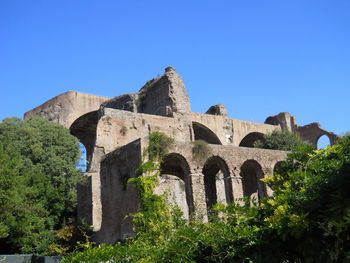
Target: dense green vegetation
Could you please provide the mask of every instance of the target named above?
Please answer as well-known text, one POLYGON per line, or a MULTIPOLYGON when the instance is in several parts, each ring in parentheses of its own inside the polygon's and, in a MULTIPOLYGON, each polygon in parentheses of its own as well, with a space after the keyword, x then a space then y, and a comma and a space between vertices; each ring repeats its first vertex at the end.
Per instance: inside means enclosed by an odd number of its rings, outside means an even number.
POLYGON ((4 120, 0 125, 0 254, 21 253, 35 253, 39 254, 50 253, 50 246, 56 242, 56 235, 55 231, 73 222, 76 211, 76 185, 82 174, 76 167, 80 154, 78 140, 70 135, 69 131, 60 125, 38 118, 23 121, 16 118, 10 118, 4 120))
MULTIPOLYGON (((189 225, 182 219, 180 210, 166 203, 164 196, 153 195, 153 188, 158 183, 159 163, 159 155, 155 155, 148 161, 142 164, 133 182, 139 190, 141 202, 140 212, 134 217, 136 236, 114 245, 104 245, 69 255, 64 262, 243 262, 350 262, 350 136, 344 136, 337 145, 316 151, 310 146, 301 146, 290 154, 287 161, 280 166, 276 174, 264 180, 274 191, 274 196, 261 201, 260 205, 242 206, 236 204, 218 205, 214 208, 219 211, 212 221, 205 224, 193 220, 189 225)), ((157 144, 148 149, 157 149, 157 144)))
POLYGON ((263 140, 259 140, 254 143, 254 147, 257 148, 271 149, 278 150, 282 150, 289 151, 297 149, 299 145, 303 145, 308 144, 305 142, 296 134, 286 130, 284 131, 278 131, 276 130, 272 132, 272 133, 264 135, 263 140))

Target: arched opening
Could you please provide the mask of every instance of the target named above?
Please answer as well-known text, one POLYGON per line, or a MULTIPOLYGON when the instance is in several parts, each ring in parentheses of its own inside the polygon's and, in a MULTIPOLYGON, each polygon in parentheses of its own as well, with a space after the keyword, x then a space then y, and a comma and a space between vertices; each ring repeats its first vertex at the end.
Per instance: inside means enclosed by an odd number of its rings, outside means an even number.
POLYGON ((86 171, 90 169, 89 165, 91 161, 94 148, 94 143, 96 136, 96 130, 98 119, 98 115, 97 111, 93 111, 85 114, 81 116, 73 122, 70 128, 70 133, 79 139, 79 140, 84 147, 80 147, 84 149, 86 153, 86 165, 87 163, 86 171))
POLYGON ((77 166, 82 172, 86 172, 87 170, 88 165, 87 158, 87 153, 86 148, 84 144, 80 142, 79 144, 80 152, 81 153, 79 162, 77 166))
POLYGON ((254 147, 254 143, 259 140, 264 140, 264 134, 257 132, 253 132, 251 133, 250 133, 243 138, 239 145, 241 147, 254 147))
POLYGON ((225 161, 221 157, 215 156, 208 159, 205 164, 202 172, 204 176, 205 189, 206 197, 206 201, 207 209, 210 210, 214 204, 218 203, 222 203, 227 204, 233 201, 233 197, 232 184, 230 175, 229 170, 225 161))
POLYGON ((242 178, 243 189, 243 193, 245 197, 249 197, 252 199, 261 200, 259 199, 263 198, 267 196, 266 186, 260 179, 264 178, 264 174, 262 168, 258 162, 254 160, 247 160, 242 165, 240 170, 240 174, 242 178))
POLYGON ((317 141, 317 149, 323 149, 331 145, 331 143, 330 139, 327 135, 323 135, 319 137, 317 141))
POLYGON ((192 125, 193 125, 194 137, 195 140, 202 140, 210 144, 217 144, 221 145, 222 144, 221 142, 215 133, 205 126, 199 123, 195 122, 193 122, 192 125))
POLYGON ((274 165, 273 174, 273 175, 277 174, 281 174, 283 173, 284 165, 283 167, 284 161, 279 161, 274 165))
POLYGON ((184 215, 185 219, 189 219, 194 210, 193 200, 192 195, 192 190, 189 177, 190 173, 190 169, 188 164, 185 158, 179 154, 172 153, 165 156, 162 161, 160 169, 161 171, 160 179, 160 183, 156 190, 157 194, 167 193, 169 201, 177 205, 182 211, 184 215))

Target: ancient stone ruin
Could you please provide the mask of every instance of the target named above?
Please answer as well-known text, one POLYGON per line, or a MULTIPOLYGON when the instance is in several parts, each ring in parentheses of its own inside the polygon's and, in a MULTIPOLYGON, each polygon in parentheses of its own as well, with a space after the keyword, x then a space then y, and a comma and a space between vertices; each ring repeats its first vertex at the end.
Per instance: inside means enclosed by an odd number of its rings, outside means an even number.
POLYGON ((272 174, 276 166, 287 157, 287 152, 283 151, 252 148, 254 142, 262 138, 264 134, 283 129, 297 133, 304 139, 315 145, 322 135, 327 135, 332 145, 337 138, 335 134, 322 129, 317 122, 304 126, 298 126, 295 119, 291 114, 284 112, 267 118, 264 124, 229 118, 226 107, 220 104, 210 107, 205 114, 191 112, 190 101, 181 76, 171 67, 167 67, 163 76, 150 80, 137 92, 110 98, 70 91, 57 96, 25 114, 25 119, 38 115, 65 126, 86 146, 88 165, 85 182, 78 187, 78 215, 93 226, 95 233, 94 237, 97 242, 111 243, 132 233, 132 221, 127 215, 137 212, 138 206, 138 196, 135 189, 127 184, 127 180, 135 175, 135 171, 141 163, 143 150, 147 147, 149 133, 156 131, 163 132, 176 140, 170 152, 165 156, 161 167, 162 173, 157 193, 168 191, 172 199, 182 210, 187 219, 193 215, 206 221, 208 209, 215 203, 230 203, 244 196, 252 196, 258 199, 271 194, 271 190, 259 179, 272 174), (208 143, 211 153, 204 159, 195 158, 192 152, 193 142, 202 140, 208 143))

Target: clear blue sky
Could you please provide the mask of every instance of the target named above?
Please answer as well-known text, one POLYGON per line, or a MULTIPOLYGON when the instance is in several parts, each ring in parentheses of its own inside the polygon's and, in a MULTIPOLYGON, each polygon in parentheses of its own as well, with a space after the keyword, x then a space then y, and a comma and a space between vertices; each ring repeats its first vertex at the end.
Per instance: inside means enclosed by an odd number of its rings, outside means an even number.
POLYGON ((285 110, 296 116, 299 126, 316 121, 329 130, 340 133, 350 130, 350 0, 287 0, 283 1, 261 0, 210 0, 185 0, 167 1, 145 0, 104 1, 72 0, 0 0, 0 120, 12 116, 22 117, 23 113, 68 90, 72 90, 111 97, 138 90, 146 81, 163 73, 165 66, 174 66, 184 79, 191 99, 193 111, 204 112, 212 105, 219 103, 225 104, 232 118, 262 122, 269 116, 285 110))

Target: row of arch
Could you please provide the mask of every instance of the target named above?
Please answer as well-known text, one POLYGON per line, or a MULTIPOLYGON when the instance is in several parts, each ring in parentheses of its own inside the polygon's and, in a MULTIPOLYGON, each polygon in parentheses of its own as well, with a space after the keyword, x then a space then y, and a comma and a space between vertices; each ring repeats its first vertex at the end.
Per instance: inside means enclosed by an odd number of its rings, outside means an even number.
MULTIPOLYGON (((165 156, 161 165, 161 178, 164 178, 163 182, 166 186, 161 190, 170 192, 170 195, 173 200, 182 210, 187 218, 195 211, 195 195, 192 181, 194 176, 202 176, 204 183, 205 204, 207 211, 211 209, 214 204, 219 203, 227 204, 233 202, 236 195, 235 191, 243 191, 243 196, 254 198, 258 200, 267 196, 267 192, 266 185, 260 180, 265 176, 261 165, 256 160, 250 159, 245 161, 240 168, 240 176, 236 177, 232 176, 225 160, 218 156, 212 156, 206 161, 202 168, 202 173, 195 175, 191 174, 190 168, 185 158, 181 155, 177 153, 172 153, 165 156), (234 189, 233 180, 240 180, 243 189, 234 189)), ((274 166, 277 167, 280 161, 274 166)), ((162 179, 160 187, 162 189, 162 179)))
MULTIPOLYGON (((194 133, 194 140, 201 140, 205 141, 210 144, 217 144, 221 145, 222 144, 220 140, 216 134, 214 132, 204 125, 200 123, 196 122, 192 122, 192 125, 194 133)), ((242 138, 239 144, 239 147, 254 147, 254 143, 260 140, 263 141, 264 139, 264 134, 260 132, 251 132, 242 138)), ((319 149, 324 148, 332 144, 331 142, 332 142, 331 138, 325 133, 322 134, 316 138, 315 142, 315 146, 319 149)))

